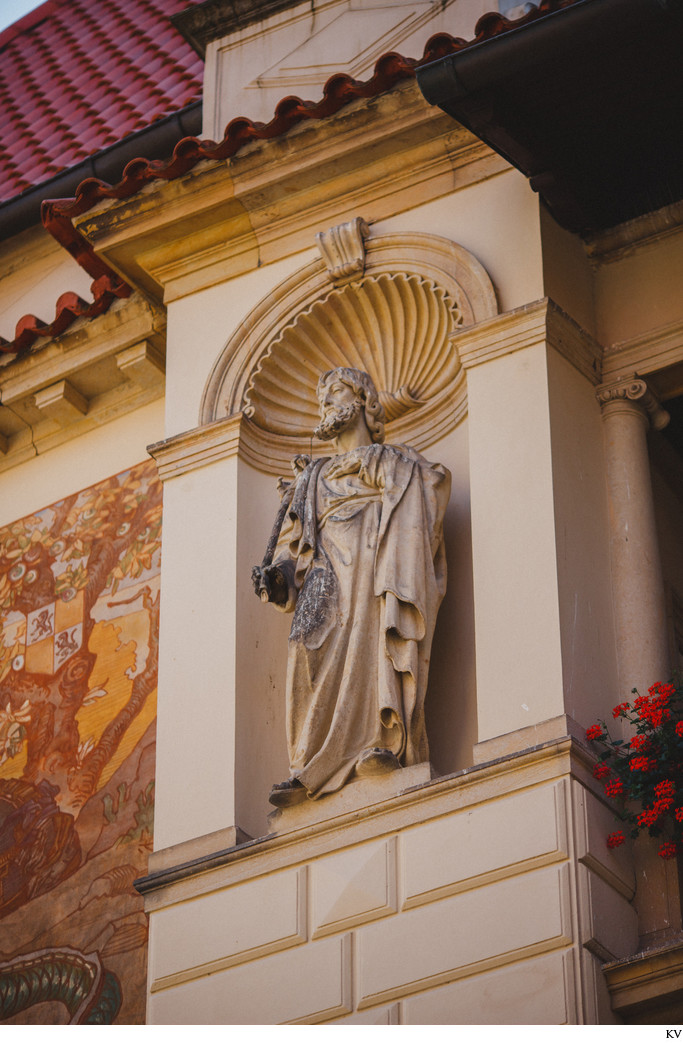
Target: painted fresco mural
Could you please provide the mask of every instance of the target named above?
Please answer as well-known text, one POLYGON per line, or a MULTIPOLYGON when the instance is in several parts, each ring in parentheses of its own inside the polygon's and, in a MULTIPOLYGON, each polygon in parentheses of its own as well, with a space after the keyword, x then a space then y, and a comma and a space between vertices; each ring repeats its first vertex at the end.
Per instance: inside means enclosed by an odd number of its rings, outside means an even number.
POLYGON ((87 1023, 144 1024, 147 921, 132 881, 145 874, 152 843, 161 524, 161 487, 151 460, 0 529, 0 1021, 30 1024, 87 1023))

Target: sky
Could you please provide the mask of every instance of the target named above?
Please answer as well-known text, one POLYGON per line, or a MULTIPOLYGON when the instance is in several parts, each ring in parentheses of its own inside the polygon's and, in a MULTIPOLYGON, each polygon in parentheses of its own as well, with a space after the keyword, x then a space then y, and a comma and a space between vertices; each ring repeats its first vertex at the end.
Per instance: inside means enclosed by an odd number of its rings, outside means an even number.
POLYGON ((7 27, 41 4, 44 0, 0 0, 0 32, 7 27))

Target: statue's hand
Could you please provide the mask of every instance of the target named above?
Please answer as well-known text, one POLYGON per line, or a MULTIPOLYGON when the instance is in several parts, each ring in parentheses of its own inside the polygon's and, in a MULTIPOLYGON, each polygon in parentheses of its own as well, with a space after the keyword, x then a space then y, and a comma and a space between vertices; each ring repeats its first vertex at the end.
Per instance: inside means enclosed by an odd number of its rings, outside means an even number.
POLYGON ((282 571, 277 565, 261 566, 254 565, 251 574, 255 592, 263 602, 271 602, 277 605, 285 605, 288 597, 287 581, 282 571))
POLYGON ((292 469, 295 475, 296 476, 305 470, 305 469, 311 462, 311 456, 307 454, 296 454, 291 462, 292 469))

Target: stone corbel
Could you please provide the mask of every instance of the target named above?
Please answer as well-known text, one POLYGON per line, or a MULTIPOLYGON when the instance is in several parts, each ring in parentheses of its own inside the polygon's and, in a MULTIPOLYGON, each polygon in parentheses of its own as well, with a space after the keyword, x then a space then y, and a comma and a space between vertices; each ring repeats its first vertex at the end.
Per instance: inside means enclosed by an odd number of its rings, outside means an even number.
POLYGON ((328 272, 329 277, 335 286, 342 285, 362 275, 365 267, 365 239, 369 234, 369 228, 363 218, 357 217, 351 221, 333 227, 325 232, 317 233, 315 237, 317 245, 328 272))
POLYGON ((44 416, 64 427, 82 418, 88 411, 88 400, 67 380, 62 380, 36 393, 34 397, 35 406, 44 416))
POLYGON ((127 380, 139 387, 146 388, 162 386, 165 373, 165 361, 161 352, 145 339, 141 343, 135 344, 116 354, 116 363, 119 370, 127 380))
POLYGON ((634 407, 640 410, 652 428, 658 431, 663 429, 669 424, 670 416, 663 408, 657 397, 650 389, 645 380, 634 375, 609 384, 603 385, 596 390, 596 395, 605 415, 621 407, 634 407))

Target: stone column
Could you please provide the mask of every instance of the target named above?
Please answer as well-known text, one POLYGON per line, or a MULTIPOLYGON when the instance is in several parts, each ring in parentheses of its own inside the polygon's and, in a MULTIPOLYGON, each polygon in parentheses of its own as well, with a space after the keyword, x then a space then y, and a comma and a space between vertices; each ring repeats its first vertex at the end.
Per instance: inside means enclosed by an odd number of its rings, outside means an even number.
POLYGON ((655 519, 647 444, 647 432, 650 426, 658 430, 667 425, 669 418, 643 380, 632 378, 600 387, 597 392, 603 415, 607 482, 610 513, 610 550, 618 667, 619 699, 627 699, 635 686, 643 694, 655 682, 669 680, 670 666, 667 638, 664 592, 655 519))
MULTIPOLYGON (((618 700, 630 700, 633 687, 644 694, 653 682, 669 680, 670 666, 666 629, 665 603, 647 446, 647 433, 650 426, 659 430, 667 425, 669 418, 644 380, 632 377, 598 388, 597 395, 602 408, 610 521, 610 544, 613 602, 617 648, 618 700)), ((638 913, 641 948, 648 949, 667 944, 679 936, 682 921, 679 887, 675 865, 662 862, 653 841, 643 835, 633 847, 637 885, 634 903, 638 913)))

